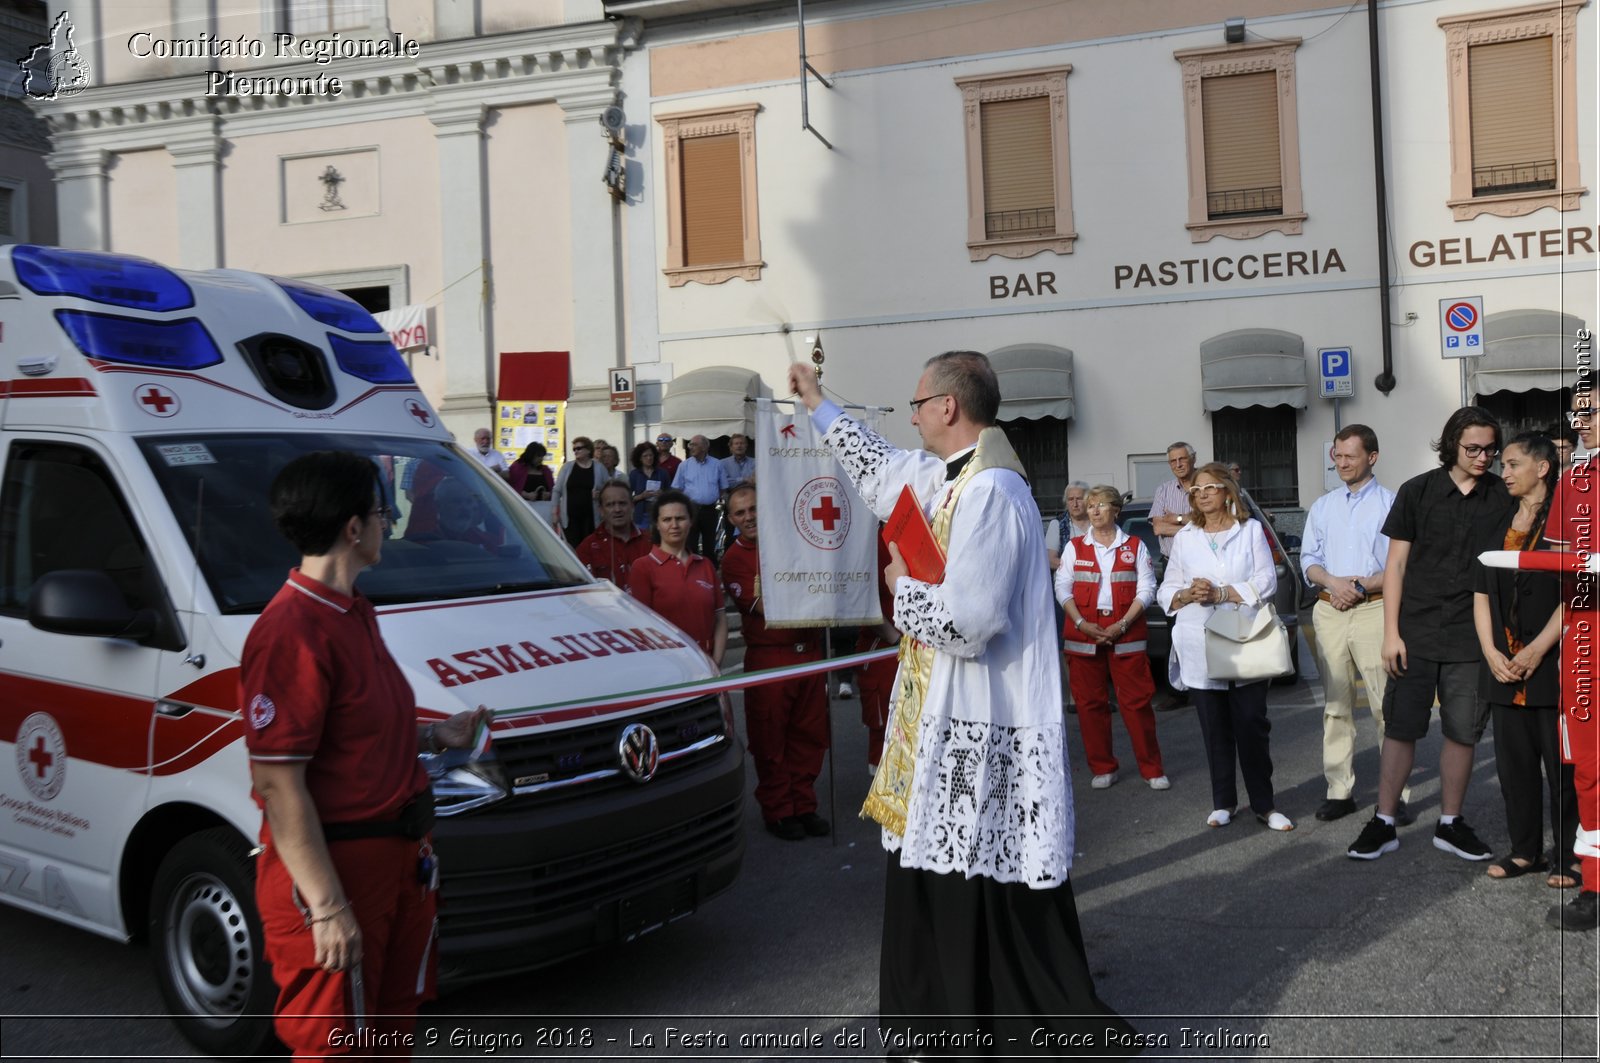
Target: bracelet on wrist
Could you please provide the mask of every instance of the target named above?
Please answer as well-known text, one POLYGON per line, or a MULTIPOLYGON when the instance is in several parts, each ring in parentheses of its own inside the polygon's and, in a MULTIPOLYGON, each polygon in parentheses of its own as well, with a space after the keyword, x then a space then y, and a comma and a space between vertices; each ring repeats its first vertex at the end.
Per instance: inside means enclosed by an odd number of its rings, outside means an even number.
POLYGON ((328 922, 351 908, 351 903, 347 901, 320 917, 312 917, 308 910, 305 916, 305 925, 309 927, 328 922))

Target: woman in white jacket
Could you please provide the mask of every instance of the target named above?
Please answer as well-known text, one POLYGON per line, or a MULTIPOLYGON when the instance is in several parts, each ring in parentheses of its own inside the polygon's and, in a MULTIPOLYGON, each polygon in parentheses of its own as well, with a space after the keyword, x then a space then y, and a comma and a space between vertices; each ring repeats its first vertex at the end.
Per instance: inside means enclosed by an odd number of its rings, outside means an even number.
POLYGON ((1176 535, 1157 600, 1173 617, 1170 671, 1174 687, 1190 689, 1201 725, 1211 777, 1214 809, 1206 824, 1217 828, 1230 822, 1237 805, 1235 761, 1242 770, 1251 808, 1262 823, 1275 830, 1290 831, 1295 824, 1275 809, 1267 711, 1268 681, 1240 682, 1212 679, 1207 672, 1204 625, 1216 608, 1255 609, 1270 601, 1276 589, 1276 575, 1270 549, 1260 524, 1252 519, 1240 498, 1237 485, 1225 465, 1214 463, 1201 467, 1189 492, 1194 518, 1176 535))

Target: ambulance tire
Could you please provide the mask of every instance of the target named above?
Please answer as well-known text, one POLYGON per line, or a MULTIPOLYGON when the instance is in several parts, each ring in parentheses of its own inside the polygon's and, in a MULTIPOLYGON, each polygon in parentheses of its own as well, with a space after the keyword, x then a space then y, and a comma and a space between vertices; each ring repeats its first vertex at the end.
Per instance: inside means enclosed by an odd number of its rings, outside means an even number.
POLYGON ((253 1056, 278 1049, 271 1025, 276 993, 265 957, 264 936, 254 904, 254 870, 245 841, 230 827, 217 827, 184 838, 166 855, 154 879, 149 910, 149 934, 158 986, 169 1011, 183 1036, 202 1051, 219 1056, 253 1056))

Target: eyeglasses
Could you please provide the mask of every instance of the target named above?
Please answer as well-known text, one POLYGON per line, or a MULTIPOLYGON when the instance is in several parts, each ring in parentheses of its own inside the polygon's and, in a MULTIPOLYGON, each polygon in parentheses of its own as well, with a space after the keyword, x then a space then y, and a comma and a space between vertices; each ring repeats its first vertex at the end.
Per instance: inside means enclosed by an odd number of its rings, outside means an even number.
POLYGON ((1209 495, 1227 490, 1224 485, 1216 483, 1207 483, 1189 488, 1187 492, 1190 496, 1209 495))
POLYGON ((377 517, 386 523, 393 523, 395 519, 395 514, 393 509, 388 505, 383 505, 369 512, 368 517, 377 517))
POLYGON ((948 393, 937 393, 923 398, 910 400, 908 404, 913 414, 918 413, 923 405, 927 402, 937 398, 948 397, 948 393))
POLYGON ((1594 410, 1590 407, 1576 409, 1568 412, 1567 417, 1571 424, 1588 423, 1592 418, 1594 410))
POLYGON ((591 453, 593 449, 592 447, 584 446, 573 446, 573 452, 576 453, 582 452, 591 453))
POLYGON ((1486 456, 1492 459, 1499 453, 1500 448, 1496 445, 1461 444, 1461 449, 1468 457, 1475 458, 1482 456, 1486 456))
POLYGON ((1086 508, 1090 510, 1111 509, 1116 511, 1121 508, 1111 503, 1103 502, 1091 502, 1087 504, 1086 508))

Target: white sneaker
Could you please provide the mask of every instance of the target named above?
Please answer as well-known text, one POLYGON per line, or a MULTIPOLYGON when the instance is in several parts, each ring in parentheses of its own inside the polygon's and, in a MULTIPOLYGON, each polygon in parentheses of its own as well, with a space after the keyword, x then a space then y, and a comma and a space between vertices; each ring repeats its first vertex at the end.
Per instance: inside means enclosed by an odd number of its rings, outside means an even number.
POLYGON ((1147 780, 1149 787, 1153 790, 1163 791, 1170 789, 1171 785, 1170 781, 1167 776, 1161 775, 1147 780))
POLYGON ((843 698, 851 698, 855 696, 855 692, 851 683, 847 681, 840 682, 838 697, 843 698))
POLYGON ((1216 828, 1227 825, 1231 822, 1232 816, 1232 812, 1224 809, 1217 809, 1210 814, 1206 822, 1208 827, 1216 828))
POLYGON ((1106 789, 1119 780, 1119 773, 1115 771, 1114 772, 1094 776, 1091 781, 1091 787, 1095 789, 1106 789))

